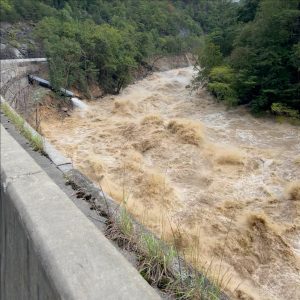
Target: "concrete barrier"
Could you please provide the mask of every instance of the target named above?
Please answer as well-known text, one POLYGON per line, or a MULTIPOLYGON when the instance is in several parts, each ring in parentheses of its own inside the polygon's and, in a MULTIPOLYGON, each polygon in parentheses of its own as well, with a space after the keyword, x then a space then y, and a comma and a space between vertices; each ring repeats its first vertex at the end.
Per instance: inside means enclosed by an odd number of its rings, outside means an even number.
POLYGON ((30 74, 35 74, 47 70, 47 60, 44 58, 36 58, 32 59, 20 59, 0 60, 0 71, 1 69, 0 78, 0 94, 4 97, 10 102, 14 99, 16 95, 17 95, 28 86, 28 82, 27 75, 30 74))
POLYGON ((11 137, 1 125, 1 190, 0 211, 1 215, 0 230, 0 300, 39 299, 128 299, 161 299, 158 295, 129 263, 85 216, 33 160, 25 150, 11 137))

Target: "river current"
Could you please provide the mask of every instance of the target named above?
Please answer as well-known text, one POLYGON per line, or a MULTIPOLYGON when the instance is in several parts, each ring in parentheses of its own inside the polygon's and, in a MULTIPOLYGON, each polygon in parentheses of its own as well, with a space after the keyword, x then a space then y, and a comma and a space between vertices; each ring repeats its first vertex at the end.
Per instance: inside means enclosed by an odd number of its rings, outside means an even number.
POLYGON ((187 260, 207 272, 210 277, 218 278, 233 297, 243 299, 300 299, 300 200, 290 200, 287 195, 287 185, 300 179, 300 128, 287 124, 280 124, 270 119, 254 118, 243 108, 227 109, 202 90, 192 94, 188 88, 193 75, 193 68, 189 67, 162 72, 157 72, 123 90, 119 96, 107 96, 96 101, 87 102, 84 111, 76 107, 69 117, 61 118, 53 114, 42 119, 42 132, 58 149, 73 160, 74 165, 112 196, 115 200, 123 203, 138 219, 163 238, 176 244, 187 260))

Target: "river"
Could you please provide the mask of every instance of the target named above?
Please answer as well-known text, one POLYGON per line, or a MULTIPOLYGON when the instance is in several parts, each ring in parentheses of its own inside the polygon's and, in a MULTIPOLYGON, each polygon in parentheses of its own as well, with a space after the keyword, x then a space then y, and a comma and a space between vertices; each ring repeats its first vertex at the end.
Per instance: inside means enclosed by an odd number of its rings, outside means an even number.
POLYGON ((245 108, 227 109, 202 90, 192 94, 186 87, 193 77, 193 68, 189 67, 162 72, 157 72, 129 86, 119 96, 108 96, 93 102, 87 102, 86 110, 75 109, 69 117, 63 119, 51 114, 42 119, 42 132, 57 148, 72 159, 76 167, 98 184, 117 201, 123 202, 136 217, 164 239, 175 242, 187 259, 207 272, 211 277, 218 278, 235 299, 300 299, 300 200, 290 200, 286 190, 289 183, 299 184, 300 174, 300 128, 287 124, 279 124, 270 119, 255 118, 248 113, 245 108))

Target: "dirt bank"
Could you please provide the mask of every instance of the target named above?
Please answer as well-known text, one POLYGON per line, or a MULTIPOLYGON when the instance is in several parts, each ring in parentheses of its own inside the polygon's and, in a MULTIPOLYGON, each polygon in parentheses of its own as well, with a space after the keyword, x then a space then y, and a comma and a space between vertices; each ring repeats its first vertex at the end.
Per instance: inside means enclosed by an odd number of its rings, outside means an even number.
POLYGON ((208 271, 209 275, 224 283, 237 299, 300 299, 300 213, 299 185, 300 171, 300 128, 263 119, 255 119, 242 109, 228 110, 216 103, 203 90, 194 96, 185 88, 190 82, 193 72, 192 67, 156 73, 126 88, 121 95, 115 97, 107 96, 97 102, 89 102, 87 111, 75 110, 70 117, 63 118, 45 110, 42 116, 41 126, 43 134, 60 150, 71 158, 78 168, 119 202, 124 202, 136 217, 159 235, 175 243, 186 257, 196 265, 208 271))

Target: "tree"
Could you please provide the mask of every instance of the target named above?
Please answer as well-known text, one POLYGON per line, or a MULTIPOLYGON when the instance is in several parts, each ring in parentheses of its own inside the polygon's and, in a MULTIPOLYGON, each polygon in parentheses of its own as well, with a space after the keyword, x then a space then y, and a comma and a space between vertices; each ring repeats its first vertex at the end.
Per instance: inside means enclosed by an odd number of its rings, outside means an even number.
MULTIPOLYGON (((228 32, 229 28, 233 29, 233 42, 228 47, 223 43, 221 31, 215 30, 210 35, 210 40, 215 46, 207 44, 200 54, 198 61, 199 70, 197 80, 206 82, 209 90, 219 98, 225 99, 225 94, 234 92, 238 99, 240 104, 249 104, 253 112, 258 113, 276 107, 278 113, 278 107, 285 111, 295 110, 300 112, 299 54, 300 26, 300 0, 243 0, 239 5, 237 12, 238 17, 235 24, 227 23, 223 32, 228 32), (213 67, 224 64, 222 76, 229 70, 225 68, 229 64, 235 75, 232 83, 216 80, 216 73, 221 71, 213 67), (225 58, 221 63, 216 46, 218 46, 225 58)), ((298 115, 298 112, 289 115, 298 115)))
POLYGON ((274 102, 282 102, 295 108, 300 109, 299 102, 294 100, 299 92, 299 84, 297 80, 297 68, 293 62, 293 51, 295 43, 299 41, 299 20, 300 14, 298 8, 299 2, 295 0, 288 1, 278 0, 273 1, 269 0, 262 0, 259 5, 254 21, 249 23, 244 26, 237 37, 236 42, 237 46, 231 57, 232 64, 241 79, 239 86, 239 93, 242 98, 242 102, 250 102, 254 111, 269 109, 274 102), (236 53, 242 52, 253 53, 243 58, 249 62, 243 63, 236 53), (242 80, 249 78, 251 83, 243 86, 242 80))
POLYGON ((47 56, 49 57, 49 63, 50 79, 51 83, 55 90, 59 91, 61 87, 65 88, 69 87, 73 84, 82 76, 82 72, 80 60, 82 55, 82 50, 78 42, 71 39, 65 37, 61 38, 56 35, 49 40, 46 41, 47 56))
POLYGON ((261 0, 241 0, 241 5, 239 9, 238 10, 238 21, 245 22, 249 22, 254 20, 256 14, 260 1, 261 0))
POLYGON ((198 59, 194 68, 198 71, 196 76, 194 77, 193 81, 193 85, 194 89, 196 89, 200 86, 206 85, 208 80, 209 80, 209 75, 212 69, 217 66, 221 65, 223 61, 223 57, 220 50, 220 47, 211 42, 208 38, 205 42, 205 43, 199 52, 198 57, 198 59))
POLYGON ((218 66, 220 67, 215 67, 210 71, 209 78, 209 82, 207 85, 208 89, 217 99, 225 102, 229 106, 233 106, 238 104, 237 94, 235 90, 235 83, 236 79, 235 77, 234 70, 227 66, 218 66))

